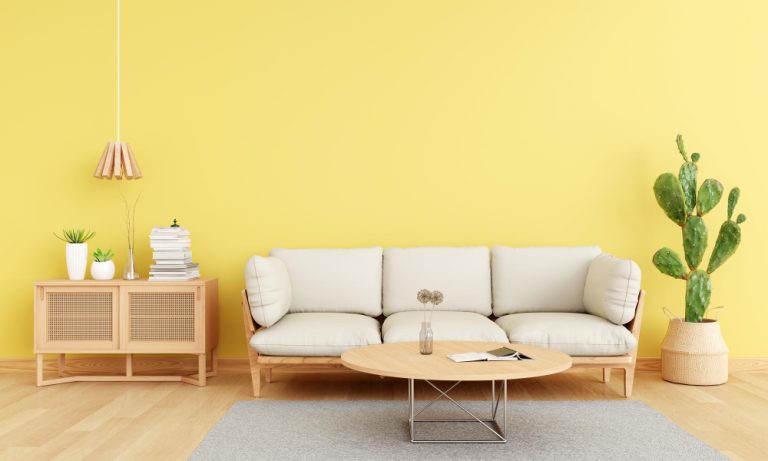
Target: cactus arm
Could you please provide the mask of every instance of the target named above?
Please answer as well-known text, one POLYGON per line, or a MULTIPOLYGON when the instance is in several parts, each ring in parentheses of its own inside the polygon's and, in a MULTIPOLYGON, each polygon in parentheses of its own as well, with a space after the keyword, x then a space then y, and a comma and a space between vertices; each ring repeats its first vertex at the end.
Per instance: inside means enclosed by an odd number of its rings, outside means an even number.
POLYGON ((727 221, 722 224, 712 253, 709 262, 706 272, 711 274, 729 258, 734 254, 740 243, 741 237, 741 230, 739 224, 733 221, 727 221))
POLYGON ((676 142, 678 150, 685 162, 689 162, 687 154, 685 150, 682 134, 678 134, 676 137, 676 142))
POLYGON ((701 322, 708 306, 709 306, 711 297, 711 280, 708 274, 702 270, 692 271, 687 280, 685 301, 686 303, 685 316, 686 322, 701 322))
POLYGON ((737 187, 733 187, 729 193, 728 198, 728 203, 727 220, 731 220, 736 206, 738 202, 740 195, 740 189, 737 187))
POLYGON ((696 208, 697 167, 695 163, 689 162, 685 162, 680 168, 678 176, 680 184, 683 190, 685 199, 686 211, 689 214, 693 213, 696 208))
POLYGON ((697 215, 702 216, 712 210, 719 202, 722 196, 723 190, 723 186, 719 181, 710 178, 705 180, 702 184, 697 197, 697 215))
POLYGON ((689 268, 692 270, 696 270, 701 262, 707 246, 707 240, 708 234, 707 229, 702 218, 697 216, 693 216, 688 218, 683 229, 683 243, 685 258, 689 268))
POLYGON ((652 261, 659 271, 674 278, 685 279, 685 268, 678 254, 672 250, 666 247, 664 247, 656 252, 653 257, 652 261))
POLYGON ((683 226, 687 217, 685 201, 683 190, 677 177, 671 173, 664 173, 657 178, 653 187, 655 196, 658 204, 669 218, 679 225, 683 226))

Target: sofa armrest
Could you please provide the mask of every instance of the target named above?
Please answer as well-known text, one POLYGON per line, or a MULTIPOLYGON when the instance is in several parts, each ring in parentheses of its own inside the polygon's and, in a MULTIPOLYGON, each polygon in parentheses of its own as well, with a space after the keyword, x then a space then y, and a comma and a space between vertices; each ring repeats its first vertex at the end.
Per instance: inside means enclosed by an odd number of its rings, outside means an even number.
POLYGON ((635 337, 639 342, 641 323, 642 325, 642 318, 644 305, 645 291, 641 289, 638 298, 634 316, 632 320, 625 324, 625 326, 635 337))
POLYGON ((583 304, 588 313, 601 317, 617 325, 624 325, 630 322, 635 316, 635 312, 640 294, 641 272, 639 267, 634 261, 627 259, 620 259, 604 253, 597 256, 590 265, 587 275, 584 291, 583 304))
POLYGON ((271 257, 252 256, 245 265, 245 281, 247 298, 253 320, 261 326, 268 327, 275 324, 288 312, 291 302, 291 288, 290 281, 285 264, 279 259, 271 257))
POLYGON ((258 327, 255 323, 251 315, 249 303, 247 295, 247 292, 244 288, 241 292, 241 305, 244 324, 246 337, 246 341, 249 342, 251 338, 256 331, 258 327))

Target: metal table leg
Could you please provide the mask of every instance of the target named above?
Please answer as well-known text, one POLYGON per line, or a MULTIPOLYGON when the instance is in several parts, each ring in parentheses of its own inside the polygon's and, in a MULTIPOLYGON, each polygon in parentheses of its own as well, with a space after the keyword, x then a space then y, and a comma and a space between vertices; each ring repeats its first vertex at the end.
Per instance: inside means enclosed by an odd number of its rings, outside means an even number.
POLYGON ((408 424, 411 442, 416 443, 506 443, 507 395, 507 380, 501 380, 497 393, 496 381, 491 381, 491 410, 489 418, 483 419, 470 412, 467 408, 450 396, 449 392, 459 385, 461 381, 456 382, 444 390, 428 380, 423 380, 438 392, 437 396, 416 412, 414 379, 408 379, 408 387, 409 405, 410 411, 408 424), (415 432, 417 423, 450 423, 459 422, 463 423, 472 422, 479 423, 489 431, 495 438, 488 440, 438 439, 416 439, 415 432), (419 415, 443 397, 469 416, 471 418, 440 419, 418 418, 419 415), (497 413, 503 397, 502 422, 497 422, 497 413))

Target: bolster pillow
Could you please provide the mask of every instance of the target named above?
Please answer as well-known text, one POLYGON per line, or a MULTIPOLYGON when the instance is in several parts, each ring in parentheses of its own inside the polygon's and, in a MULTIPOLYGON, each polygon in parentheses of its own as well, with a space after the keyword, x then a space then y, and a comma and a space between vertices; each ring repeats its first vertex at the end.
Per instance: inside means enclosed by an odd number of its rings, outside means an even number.
POLYGON ((584 307, 588 313, 601 317, 617 325, 623 325, 629 322, 634 318, 638 297, 640 292, 641 272, 639 266, 632 260, 616 258, 608 254, 599 254, 591 263, 587 275, 583 298, 584 307))
POLYGON ((276 323, 288 312, 291 302, 291 288, 289 276, 285 265, 282 260, 272 257, 252 256, 245 265, 245 280, 248 299, 253 320, 261 326, 268 327, 276 323))

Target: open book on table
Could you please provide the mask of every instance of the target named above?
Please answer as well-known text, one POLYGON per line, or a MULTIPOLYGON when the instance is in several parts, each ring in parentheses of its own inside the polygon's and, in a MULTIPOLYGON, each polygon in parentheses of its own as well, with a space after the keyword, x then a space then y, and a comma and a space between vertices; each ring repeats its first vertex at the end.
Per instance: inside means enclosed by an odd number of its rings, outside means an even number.
POLYGON ((531 358, 515 350, 505 347, 500 348, 485 352, 473 352, 448 355, 448 358, 455 362, 495 361, 503 361, 526 360, 531 358))

